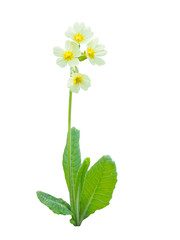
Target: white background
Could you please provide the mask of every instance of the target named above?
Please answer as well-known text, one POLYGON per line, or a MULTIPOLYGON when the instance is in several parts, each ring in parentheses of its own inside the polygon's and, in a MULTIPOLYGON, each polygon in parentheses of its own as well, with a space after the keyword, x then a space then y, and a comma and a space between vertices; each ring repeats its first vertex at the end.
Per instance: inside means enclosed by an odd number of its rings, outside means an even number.
POLYGON ((0 238, 4 240, 17 239, 21 240, 52 239, 83 239, 160 240, 180 240, 180 235, 180 82, 180 10, 179 1, 171 0, 159 0, 85 1, 35 0, 27 1, 23 0, 9 1, 2 0, 0 4, 0 147, 0 209, 1 227, 0 238), (87 60, 79 66, 81 72, 89 75, 93 85, 88 91, 73 95, 72 125, 81 130, 81 148, 82 158, 90 157, 92 166, 102 155, 110 154, 117 164, 118 182, 110 205, 106 208, 97 212, 84 221, 80 228, 76 228, 69 223, 69 216, 61 216, 53 214, 50 210, 41 204, 36 197, 36 191, 41 190, 68 201, 68 195, 61 162, 67 133, 67 117, 68 97, 67 80, 69 76, 69 68, 62 69, 56 65, 56 58, 52 53, 52 47, 57 46, 64 47, 66 29, 78 20, 91 27, 94 33, 106 47, 108 53, 104 58, 107 64, 101 67, 91 65, 87 60))

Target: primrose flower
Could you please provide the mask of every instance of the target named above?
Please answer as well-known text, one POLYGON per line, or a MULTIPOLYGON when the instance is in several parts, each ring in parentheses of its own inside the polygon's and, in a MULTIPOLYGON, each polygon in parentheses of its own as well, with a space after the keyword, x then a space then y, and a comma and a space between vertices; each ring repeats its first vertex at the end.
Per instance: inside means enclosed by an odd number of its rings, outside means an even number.
POLYGON ((99 42, 97 38, 92 40, 87 44, 87 49, 86 53, 88 60, 89 58, 90 63, 94 65, 96 64, 100 66, 106 63, 105 62, 103 59, 99 58, 99 56, 103 56, 108 52, 103 48, 105 48, 104 45, 98 44, 98 42, 99 42))
POLYGON ((53 50, 54 55, 58 57, 59 57, 56 62, 60 67, 65 67, 67 64, 71 67, 79 64, 79 62, 78 58, 81 54, 79 47, 76 43, 68 40, 65 45, 65 50, 62 49, 58 47, 54 47, 53 50))
POLYGON ((90 79, 87 75, 78 73, 73 73, 71 77, 69 78, 67 86, 72 92, 78 93, 81 87, 83 90, 87 90, 91 85, 90 83, 90 79))
POLYGON ((69 27, 67 31, 65 33, 66 36, 71 39, 77 42, 78 44, 82 43, 86 43, 93 35, 93 33, 89 27, 85 27, 84 23, 76 23, 72 26, 74 27, 69 27))

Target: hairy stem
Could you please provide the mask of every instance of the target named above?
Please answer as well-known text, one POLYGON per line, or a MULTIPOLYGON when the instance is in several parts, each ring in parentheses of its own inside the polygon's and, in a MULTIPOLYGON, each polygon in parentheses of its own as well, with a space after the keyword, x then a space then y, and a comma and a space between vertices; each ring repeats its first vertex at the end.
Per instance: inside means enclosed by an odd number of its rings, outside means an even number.
POLYGON ((71 164, 71 116, 72 100, 72 93, 70 89, 69 94, 69 103, 68 120, 68 158, 69 174, 69 185, 70 201, 72 209, 72 211, 74 210, 74 206, 73 191, 72 181, 71 164))
POLYGON ((75 211, 76 219, 76 225, 79 226, 80 226, 79 217, 79 189, 80 191, 79 186, 76 193, 75 207, 76 209, 75 208, 76 213, 75 211))

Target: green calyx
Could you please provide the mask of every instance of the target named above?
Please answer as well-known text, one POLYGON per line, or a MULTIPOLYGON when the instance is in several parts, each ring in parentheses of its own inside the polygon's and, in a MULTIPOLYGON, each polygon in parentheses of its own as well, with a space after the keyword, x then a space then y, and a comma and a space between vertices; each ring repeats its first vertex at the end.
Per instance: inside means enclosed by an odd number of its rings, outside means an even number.
POLYGON ((83 52, 83 54, 82 52, 80 57, 78 57, 79 61, 83 61, 87 59, 86 51, 83 52))

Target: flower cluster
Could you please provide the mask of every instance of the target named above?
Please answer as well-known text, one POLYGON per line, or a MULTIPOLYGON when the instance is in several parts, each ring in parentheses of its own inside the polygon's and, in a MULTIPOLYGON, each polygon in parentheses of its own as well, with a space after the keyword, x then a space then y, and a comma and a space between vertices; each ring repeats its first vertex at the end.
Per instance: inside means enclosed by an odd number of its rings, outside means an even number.
POLYGON ((66 36, 71 39, 71 41, 67 40, 65 44, 65 50, 61 48, 57 47, 54 47, 53 51, 54 55, 58 57, 56 61, 57 65, 61 67, 66 67, 64 66, 69 65, 71 68, 71 75, 68 81, 68 89, 69 87, 72 92, 78 93, 80 89, 86 90, 90 87, 91 83, 90 84, 90 79, 87 75, 79 73, 77 66, 79 62, 88 59, 91 64, 100 66, 106 63, 100 57, 105 55, 107 53, 105 49, 104 45, 99 44, 99 42, 97 38, 93 39, 89 41, 92 37, 93 33, 90 28, 85 26, 84 23, 76 23, 72 26, 74 27, 69 27, 65 33, 66 36), (83 43, 87 43, 86 48, 87 49, 82 52, 80 49, 81 44, 85 44, 83 43))

